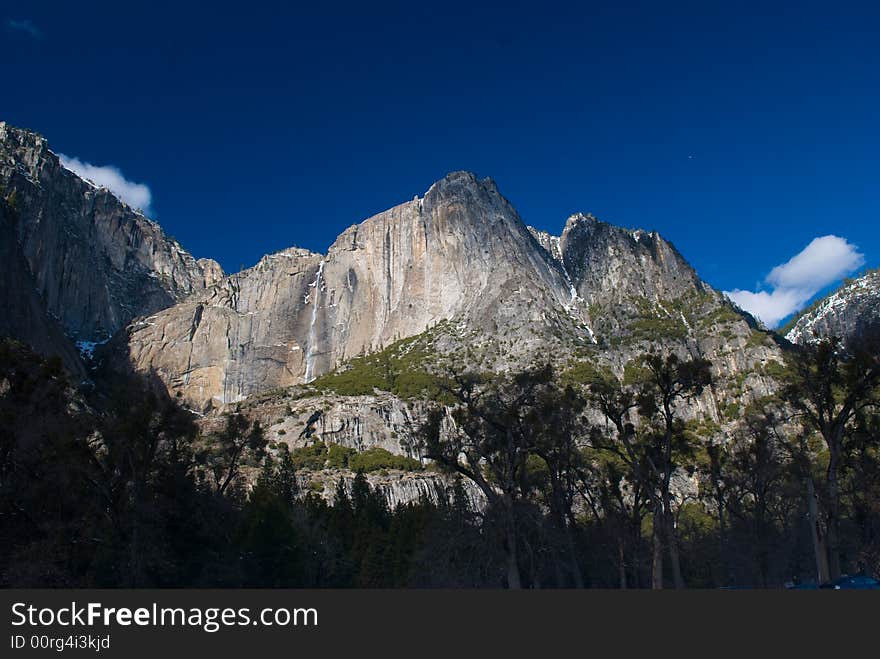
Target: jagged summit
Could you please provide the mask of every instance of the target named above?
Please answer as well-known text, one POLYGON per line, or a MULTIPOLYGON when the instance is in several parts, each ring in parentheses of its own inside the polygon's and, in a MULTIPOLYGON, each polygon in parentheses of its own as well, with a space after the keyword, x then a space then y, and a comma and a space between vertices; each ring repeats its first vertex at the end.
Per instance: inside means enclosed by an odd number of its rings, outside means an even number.
POLYGON ((296 246, 291 246, 262 256, 258 263, 252 268, 248 268, 240 274, 248 270, 269 264, 278 259, 295 258, 321 257, 322 255, 307 249, 296 246))
POLYGON ((13 165, 31 182, 38 183, 44 169, 48 166, 54 168, 56 164, 61 167, 60 175, 73 177, 102 194, 111 196, 115 201, 141 216, 158 229, 158 225, 143 214, 141 210, 132 207, 108 188, 82 176, 64 165, 56 153, 51 150, 45 137, 33 131, 12 126, 6 122, 0 121, 0 142, 3 146, 4 156, 8 159, 7 164, 13 165))
POLYGON ((563 231, 568 230, 575 225, 584 224, 599 224, 601 221, 591 212, 576 212, 569 215, 564 226, 563 231))
POLYGON ((50 151, 46 139, 40 134, 24 129, 17 128, 0 120, 0 166, 7 170, 6 179, 13 173, 32 183, 38 183, 41 171, 47 163, 58 162, 57 156, 50 151))
POLYGON ((591 213, 575 213, 568 218, 559 237, 529 226, 533 236, 549 255, 560 264, 567 279, 580 297, 589 304, 620 305, 641 297, 652 298, 675 299, 690 292, 706 292, 710 288, 701 281, 693 269, 672 244, 653 231, 625 229, 600 220, 591 213))
POLYGON ((424 199, 433 193, 446 188, 455 187, 477 189, 482 189, 491 192, 498 193, 497 185, 494 180, 488 177, 480 178, 473 172, 465 170, 457 170, 448 173, 443 177, 431 185, 422 197, 424 199))

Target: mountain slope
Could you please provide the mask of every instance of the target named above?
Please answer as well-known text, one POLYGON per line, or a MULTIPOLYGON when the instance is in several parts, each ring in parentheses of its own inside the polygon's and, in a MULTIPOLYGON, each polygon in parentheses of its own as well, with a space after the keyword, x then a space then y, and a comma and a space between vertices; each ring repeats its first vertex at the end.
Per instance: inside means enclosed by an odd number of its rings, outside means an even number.
MULTIPOLYGON (((63 167, 42 136, 0 122, 0 192, 15 206, 16 214, 7 239, 13 241, 24 260, 47 312, 74 339, 93 341, 105 339, 136 316, 166 307, 218 280, 223 273, 214 261, 197 261, 151 221, 119 200, 107 190, 96 186, 63 167)), ((30 341, 30 330, 20 327, 18 339, 30 341)))
POLYGON ((786 338, 794 343, 804 344, 825 337, 834 336, 845 339, 856 336, 869 325, 880 323, 880 271, 871 271, 856 279, 847 282, 837 290, 813 305, 792 323, 785 334, 786 338))
MULTIPOLYGON (((778 348, 715 291, 702 282, 674 247, 655 233, 624 230, 587 215, 572 215, 559 238, 527 227, 491 180, 456 171, 435 184, 423 195, 343 231, 324 256, 294 247, 263 258, 259 263, 174 306, 134 322, 115 343, 117 357, 143 373, 155 372, 173 392, 201 411, 234 403, 261 392, 308 383, 362 354, 373 353, 400 339, 420 336, 419 349, 440 359, 454 358, 467 367, 501 371, 550 360, 563 370, 572 359, 587 358, 621 373, 628 362, 647 351, 661 349, 716 361, 719 381, 739 381, 768 360, 778 358, 778 348)), ((717 418, 730 393, 722 387, 700 405, 717 418)), ((764 393, 771 386, 756 375, 751 388, 764 393)))

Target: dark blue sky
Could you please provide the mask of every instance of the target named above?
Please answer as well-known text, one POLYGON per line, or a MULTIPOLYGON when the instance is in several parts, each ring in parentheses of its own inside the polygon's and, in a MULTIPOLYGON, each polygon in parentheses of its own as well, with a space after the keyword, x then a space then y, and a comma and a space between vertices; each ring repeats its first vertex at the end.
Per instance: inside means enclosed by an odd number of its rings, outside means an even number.
POLYGON ((673 241, 706 280, 720 289, 753 288, 774 266, 791 258, 817 236, 836 234, 859 246, 871 267, 880 260, 877 220, 880 209, 880 14, 876 3, 528 3, 418 2, 303 5, 254 1, 208 10, 206 3, 186 3, 14 2, 2 1, 0 119, 46 134, 55 150, 98 165, 115 164, 129 179, 150 185, 155 218, 197 256, 216 257, 228 271, 254 263, 262 254, 294 244, 323 252, 344 227, 422 192, 449 170, 466 169, 494 178, 528 223, 558 233, 570 212, 588 211, 619 225, 656 229, 673 241))

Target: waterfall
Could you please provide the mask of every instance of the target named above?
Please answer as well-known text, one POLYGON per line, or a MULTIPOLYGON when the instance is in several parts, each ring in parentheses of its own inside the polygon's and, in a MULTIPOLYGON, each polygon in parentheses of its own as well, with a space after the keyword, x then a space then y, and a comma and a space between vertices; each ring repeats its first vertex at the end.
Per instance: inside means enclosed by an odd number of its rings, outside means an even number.
POLYGON ((321 281, 324 264, 323 258, 319 264, 316 279, 310 286, 314 288, 314 292, 313 304, 308 337, 308 344, 306 356, 306 368, 303 382, 307 383, 315 379, 313 375, 314 371, 314 344, 316 339, 315 330, 317 316, 319 292, 321 287, 321 281))

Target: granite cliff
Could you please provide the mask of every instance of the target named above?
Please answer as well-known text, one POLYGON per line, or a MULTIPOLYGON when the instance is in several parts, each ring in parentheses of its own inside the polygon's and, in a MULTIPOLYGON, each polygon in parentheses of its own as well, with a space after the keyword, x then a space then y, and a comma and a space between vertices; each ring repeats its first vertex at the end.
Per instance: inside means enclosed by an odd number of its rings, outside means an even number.
POLYGON ((293 248, 264 257, 260 263, 175 306, 138 321, 128 328, 127 344, 131 361, 140 371, 155 370, 168 384, 197 406, 233 403, 261 390, 309 382, 355 356, 384 348, 395 340, 420 334, 440 321, 455 319, 463 327, 523 332, 520 349, 540 350, 535 338, 561 324, 569 325, 583 317, 583 305, 574 307, 564 269, 538 245, 523 222, 491 181, 458 171, 435 184, 423 195, 345 230, 324 255, 293 248))

